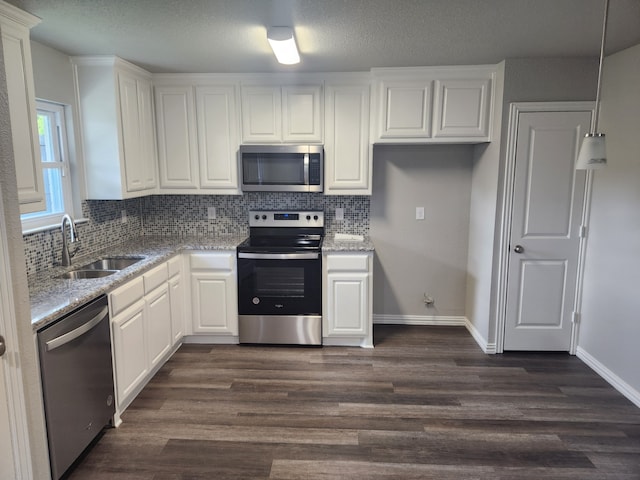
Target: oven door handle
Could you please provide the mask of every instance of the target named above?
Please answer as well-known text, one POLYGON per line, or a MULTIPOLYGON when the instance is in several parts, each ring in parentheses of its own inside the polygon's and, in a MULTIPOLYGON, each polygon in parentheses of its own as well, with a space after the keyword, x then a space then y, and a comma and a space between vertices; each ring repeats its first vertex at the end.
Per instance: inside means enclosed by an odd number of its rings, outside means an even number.
POLYGON ((270 260, 305 260, 318 259, 320 255, 318 252, 294 253, 260 253, 238 252, 238 258, 247 259, 270 260))

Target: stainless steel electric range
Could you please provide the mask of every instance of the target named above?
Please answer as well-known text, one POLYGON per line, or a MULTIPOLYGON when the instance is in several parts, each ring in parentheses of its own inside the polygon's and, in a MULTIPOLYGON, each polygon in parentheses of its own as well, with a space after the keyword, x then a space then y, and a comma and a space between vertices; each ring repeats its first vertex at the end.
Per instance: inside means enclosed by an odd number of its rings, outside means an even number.
POLYGON ((238 268, 239 343, 286 345, 322 345, 322 263, 321 246, 324 233, 324 216, 322 211, 249 211, 250 237, 237 247, 238 268))

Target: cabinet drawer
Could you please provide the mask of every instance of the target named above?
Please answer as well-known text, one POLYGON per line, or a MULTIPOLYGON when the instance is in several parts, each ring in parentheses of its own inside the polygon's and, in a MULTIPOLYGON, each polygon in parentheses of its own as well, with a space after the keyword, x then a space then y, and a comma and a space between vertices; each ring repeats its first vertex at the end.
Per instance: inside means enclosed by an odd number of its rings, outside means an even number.
POLYGON ((181 272, 182 259, 182 255, 176 255, 176 256, 172 258, 167 262, 168 270, 168 274, 169 278, 173 277, 181 272))
POLYGON ((190 263, 191 269, 223 270, 228 271, 234 269, 235 255, 230 253, 196 253, 190 255, 190 263))
POLYGON ((369 271, 369 255, 328 255, 326 259, 327 263, 327 270, 332 272, 337 271, 369 271))
POLYGON ((156 267, 143 275, 144 283, 144 291, 146 295, 167 281, 168 277, 167 263, 165 263, 157 267, 156 267))
POLYGON ((111 317, 114 317, 137 301, 143 298, 144 292, 143 277, 139 277, 132 280, 126 284, 113 291, 109 296, 109 303, 111 311, 111 317))

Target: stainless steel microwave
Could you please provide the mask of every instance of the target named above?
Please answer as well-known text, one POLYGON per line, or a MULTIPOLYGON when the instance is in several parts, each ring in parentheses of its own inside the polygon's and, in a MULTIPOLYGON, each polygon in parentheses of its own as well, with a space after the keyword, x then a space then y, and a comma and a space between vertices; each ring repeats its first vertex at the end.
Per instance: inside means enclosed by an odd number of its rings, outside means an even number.
POLYGON ((322 145, 242 145, 239 151, 242 191, 299 192, 323 192, 324 157, 322 145))

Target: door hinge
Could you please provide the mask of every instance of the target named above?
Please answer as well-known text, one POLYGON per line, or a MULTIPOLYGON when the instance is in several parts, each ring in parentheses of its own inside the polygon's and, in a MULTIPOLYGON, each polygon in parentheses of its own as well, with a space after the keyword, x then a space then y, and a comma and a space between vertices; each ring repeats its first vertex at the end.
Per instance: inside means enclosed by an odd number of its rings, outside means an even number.
POLYGON ((579 238, 586 238, 587 234, 587 226, 583 225, 581 225, 579 231, 579 238))
POLYGON ((572 315, 572 323, 574 324, 578 324, 580 319, 580 313, 574 311, 572 315))

